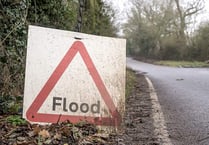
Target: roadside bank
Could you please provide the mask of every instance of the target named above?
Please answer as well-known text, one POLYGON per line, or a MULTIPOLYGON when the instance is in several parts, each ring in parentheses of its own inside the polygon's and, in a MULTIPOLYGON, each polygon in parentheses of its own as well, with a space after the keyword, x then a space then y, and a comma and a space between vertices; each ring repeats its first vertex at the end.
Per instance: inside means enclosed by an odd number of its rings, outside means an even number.
POLYGON ((153 125, 152 108, 152 104, 150 96, 150 91, 148 87, 148 84, 144 76, 140 74, 136 74, 136 79, 133 85, 133 89, 129 96, 126 96, 126 111, 124 119, 123 129, 123 133, 122 134, 118 136, 119 140, 118 144, 131 145, 144 145, 142 144, 149 145, 160 145, 160 140, 156 137, 155 132, 155 128, 153 125))

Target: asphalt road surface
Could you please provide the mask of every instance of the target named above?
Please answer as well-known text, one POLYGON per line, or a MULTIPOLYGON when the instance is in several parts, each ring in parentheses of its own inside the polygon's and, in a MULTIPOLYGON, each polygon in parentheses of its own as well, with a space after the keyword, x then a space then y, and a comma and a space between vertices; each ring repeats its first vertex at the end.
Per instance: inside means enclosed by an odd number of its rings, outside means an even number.
POLYGON ((171 140, 174 145, 209 145, 209 68, 176 68, 161 66, 154 65, 141 62, 134 60, 130 58, 127 58, 127 65, 128 67, 145 74, 150 78, 156 90, 161 107, 164 114, 165 120, 166 125, 168 130, 169 136, 171 140))

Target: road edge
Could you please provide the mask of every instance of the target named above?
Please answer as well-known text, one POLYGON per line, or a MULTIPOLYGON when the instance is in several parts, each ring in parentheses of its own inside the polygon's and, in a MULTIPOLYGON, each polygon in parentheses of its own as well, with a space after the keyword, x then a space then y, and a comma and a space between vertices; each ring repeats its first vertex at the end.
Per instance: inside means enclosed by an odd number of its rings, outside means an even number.
POLYGON ((162 144, 163 145, 173 145, 169 137, 169 136, 166 125, 163 113, 159 102, 158 97, 152 82, 151 81, 147 76, 144 76, 148 84, 148 87, 150 95, 152 106, 152 111, 153 125, 155 129, 154 128, 154 132, 156 136, 162 144))

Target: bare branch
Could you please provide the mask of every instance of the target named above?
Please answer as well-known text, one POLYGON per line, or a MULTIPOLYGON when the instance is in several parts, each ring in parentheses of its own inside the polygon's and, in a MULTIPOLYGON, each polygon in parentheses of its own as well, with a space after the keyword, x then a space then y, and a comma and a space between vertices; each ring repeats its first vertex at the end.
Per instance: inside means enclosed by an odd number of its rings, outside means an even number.
POLYGON ((192 2, 194 3, 189 4, 190 7, 189 8, 185 10, 184 15, 186 17, 197 13, 202 10, 203 10, 204 6, 204 1, 203 0, 199 0, 197 1, 192 2))
POLYGON ((175 0, 176 5, 180 18, 182 18, 183 17, 182 10, 180 6, 179 0, 175 0))

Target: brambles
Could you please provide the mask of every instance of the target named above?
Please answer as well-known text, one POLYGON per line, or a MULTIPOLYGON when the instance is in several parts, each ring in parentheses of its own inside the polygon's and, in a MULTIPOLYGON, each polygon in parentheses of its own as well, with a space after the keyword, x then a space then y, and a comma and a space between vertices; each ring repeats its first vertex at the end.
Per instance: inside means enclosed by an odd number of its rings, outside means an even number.
POLYGON ((27 123, 27 121, 20 116, 16 115, 10 115, 12 116, 8 116, 6 120, 7 120, 8 123, 10 123, 15 126, 19 125, 23 125, 27 123))

